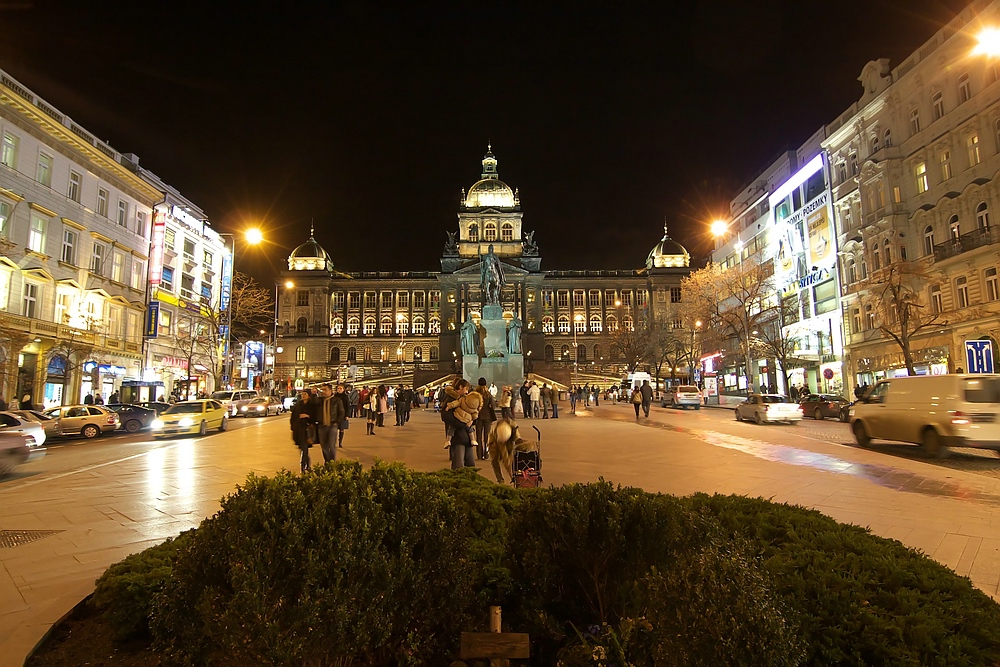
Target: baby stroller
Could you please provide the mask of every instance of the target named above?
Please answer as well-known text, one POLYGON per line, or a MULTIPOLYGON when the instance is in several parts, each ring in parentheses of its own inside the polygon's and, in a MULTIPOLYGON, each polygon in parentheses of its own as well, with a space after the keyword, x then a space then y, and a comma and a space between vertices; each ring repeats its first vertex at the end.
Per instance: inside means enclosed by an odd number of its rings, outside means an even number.
POLYGON ((513 458, 513 484, 515 488, 538 488, 543 481, 541 474, 540 443, 541 438, 539 429, 535 426, 531 427, 536 431, 538 443, 538 451, 515 451, 513 458))

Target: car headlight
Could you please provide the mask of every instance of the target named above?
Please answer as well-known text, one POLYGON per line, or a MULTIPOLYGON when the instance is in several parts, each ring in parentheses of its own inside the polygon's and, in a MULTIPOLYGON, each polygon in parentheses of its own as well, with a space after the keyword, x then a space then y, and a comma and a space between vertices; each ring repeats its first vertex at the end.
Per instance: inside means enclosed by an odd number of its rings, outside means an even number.
POLYGON ((178 425, 182 427, 188 427, 194 425, 194 420, 189 417, 185 417, 179 420, 178 425))
POLYGON ((158 419, 154 419, 151 423, 151 428, 154 429, 160 429, 164 427, 164 422, 160 419, 156 418, 158 419))
POLYGON ((242 406, 240 409, 243 411, 247 411, 248 409, 248 407, 246 406, 242 406))

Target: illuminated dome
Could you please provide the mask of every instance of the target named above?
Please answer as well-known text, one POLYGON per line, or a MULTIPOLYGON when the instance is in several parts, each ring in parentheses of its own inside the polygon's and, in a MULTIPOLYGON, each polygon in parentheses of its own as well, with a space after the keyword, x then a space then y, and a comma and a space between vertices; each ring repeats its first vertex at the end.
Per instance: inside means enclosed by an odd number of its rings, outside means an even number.
POLYGON ((646 263, 647 268, 689 267, 690 263, 690 256, 687 250, 680 244, 670 238, 667 229, 667 225, 664 225, 664 235, 657 245, 652 249, 647 258, 646 263))
POLYGON ((515 207, 515 195, 511 188, 505 183, 496 178, 480 180, 469 189, 465 204, 468 208, 493 207, 515 207))
POLYGON ((306 242, 294 249, 288 258, 288 266, 290 270, 332 270, 333 266, 332 260, 329 255, 325 250, 315 239, 313 235, 313 230, 311 229, 310 237, 306 242))
POLYGON ((505 183, 499 179, 497 169, 497 161, 491 150, 491 145, 488 145, 488 150, 482 161, 483 167, 480 180, 470 188, 464 200, 465 208, 482 208, 486 207, 513 208, 519 205, 519 197, 517 192, 513 190, 505 183))

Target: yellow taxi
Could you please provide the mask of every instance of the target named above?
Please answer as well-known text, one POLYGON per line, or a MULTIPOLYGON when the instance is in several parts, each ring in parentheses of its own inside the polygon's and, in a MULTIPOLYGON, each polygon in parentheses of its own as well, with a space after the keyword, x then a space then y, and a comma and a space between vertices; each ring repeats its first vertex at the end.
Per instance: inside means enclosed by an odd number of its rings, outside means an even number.
POLYGON ((180 402, 173 404, 151 422, 150 429, 155 438, 186 434, 206 435, 210 429, 217 429, 221 432, 226 430, 228 426, 228 412, 226 408, 220 401, 211 399, 196 400, 180 402))

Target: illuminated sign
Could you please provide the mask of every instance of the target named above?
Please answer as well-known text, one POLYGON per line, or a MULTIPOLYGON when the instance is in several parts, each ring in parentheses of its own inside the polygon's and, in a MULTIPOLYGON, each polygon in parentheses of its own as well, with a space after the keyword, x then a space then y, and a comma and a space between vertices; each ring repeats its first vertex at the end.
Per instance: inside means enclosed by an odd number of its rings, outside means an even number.
POLYGON ((774 193, 769 196, 769 201, 772 211, 775 203, 781 201, 801 185, 809 178, 823 167, 823 155, 819 154, 781 185, 774 193))
POLYGON ((154 286, 160 284, 162 277, 164 243, 165 231, 165 217, 162 212, 156 211, 154 213, 150 251, 149 266, 149 284, 154 286))
POLYGON ((248 341, 245 345, 245 354, 244 363, 246 367, 256 375, 262 374, 264 369, 264 343, 257 341, 248 341))
POLYGON ((149 303, 147 311, 145 338, 155 338, 158 334, 158 318, 160 306, 160 302, 154 300, 149 303))
POLYGON ((809 266, 821 266, 834 260, 834 247, 833 230, 830 217, 828 213, 828 208, 825 204, 818 207, 811 213, 807 214, 806 224, 808 236, 809 266))
POLYGON ((228 311, 230 302, 233 266, 233 259, 232 254, 226 252, 223 257, 220 298, 220 311, 228 311))

